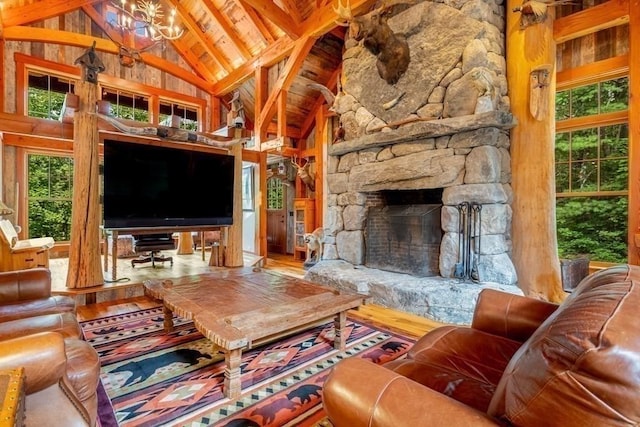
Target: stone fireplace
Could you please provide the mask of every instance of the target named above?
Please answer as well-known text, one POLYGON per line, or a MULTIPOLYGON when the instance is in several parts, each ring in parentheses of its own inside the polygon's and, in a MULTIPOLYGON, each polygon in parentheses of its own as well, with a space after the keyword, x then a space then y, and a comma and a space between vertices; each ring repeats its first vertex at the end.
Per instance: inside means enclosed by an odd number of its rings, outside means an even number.
POLYGON ((374 56, 354 40, 346 40, 343 58, 342 92, 337 95, 333 108, 339 115, 344 138, 330 146, 327 165, 328 203, 324 224, 326 238, 323 260, 307 272, 308 279, 369 294, 378 303, 451 323, 469 323, 479 290, 485 287, 496 287, 518 293, 516 272, 510 257, 510 231, 511 227, 509 129, 516 124, 509 110, 504 52, 504 6, 501 0, 446 0, 442 3, 426 1, 417 4, 389 19, 391 29, 406 36, 411 58, 408 70, 394 85, 387 84, 377 73, 374 56), (481 207, 480 222, 469 237, 478 277, 474 282, 455 278, 455 268, 460 259, 460 205, 465 201, 481 207), (414 199, 407 203, 396 203, 409 193, 414 199))

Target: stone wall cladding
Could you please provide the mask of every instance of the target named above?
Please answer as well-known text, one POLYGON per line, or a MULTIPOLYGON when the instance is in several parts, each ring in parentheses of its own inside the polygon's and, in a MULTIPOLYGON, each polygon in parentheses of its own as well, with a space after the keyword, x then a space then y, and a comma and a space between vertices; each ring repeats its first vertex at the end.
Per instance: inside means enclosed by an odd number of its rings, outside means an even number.
POLYGON ((395 85, 389 85, 378 76, 373 55, 353 40, 347 40, 343 61, 343 87, 334 104, 345 132, 345 140, 331 147, 327 180, 330 204, 325 227, 332 238, 325 246, 325 259, 341 259, 356 265, 364 264, 366 215, 368 207, 382 202, 375 193, 381 190, 444 188, 442 218, 443 238, 440 250, 440 276, 450 278, 458 258, 458 203, 465 201, 483 204, 479 260, 480 280, 508 285, 517 283, 515 269, 510 259, 511 239, 509 128, 515 124, 509 113, 504 52, 504 5, 502 0, 445 0, 436 2, 424 1, 389 19, 389 25, 394 31, 404 33, 410 46, 411 60, 408 70, 395 85), (397 103, 388 107, 397 98, 397 103))

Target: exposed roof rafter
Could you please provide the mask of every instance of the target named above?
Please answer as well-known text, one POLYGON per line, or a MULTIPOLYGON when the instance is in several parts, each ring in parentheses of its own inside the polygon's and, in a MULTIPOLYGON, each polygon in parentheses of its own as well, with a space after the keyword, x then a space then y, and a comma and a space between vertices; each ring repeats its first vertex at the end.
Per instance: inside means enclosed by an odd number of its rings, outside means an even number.
POLYGON ((249 5, 262 15, 271 21, 283 31, 291 38, 295 40, 301 36, 302 32, 298 26, 293 21, 289 15, 271 1, 259 0, 241 0, 249 5))
POLYGON ((23 25, 39 21, 60 15, 73 11, 87 5, 97 3, 104 0, 43 0, 17 7, 2 9, 3 25, 7 27, 23 25))
POLYGON ((233 68, 227 58, 224 57, 220 51, 213 46, 205 33, 191 15, 188 10, 178 2, 174 2, 173 4, 184 26, 196 37, 203 47, 206 52, 223 68, 228 72, 232 72, 233 68))
POLYGON ((231 41, 240 54, 244 57, 245 60, 251 58, 251 54, 232 26, 228 21, 228 20, 215 6, 211 0, 200 0, 206 9, 231 41))
POLYGON ((262 37, 264 41, 268 44, 275 42, 275 39, 261 18, 257 13, 252 7, 241 0, 235 0, 237 5, 242 9, 249 19, 258 30, 262 37))

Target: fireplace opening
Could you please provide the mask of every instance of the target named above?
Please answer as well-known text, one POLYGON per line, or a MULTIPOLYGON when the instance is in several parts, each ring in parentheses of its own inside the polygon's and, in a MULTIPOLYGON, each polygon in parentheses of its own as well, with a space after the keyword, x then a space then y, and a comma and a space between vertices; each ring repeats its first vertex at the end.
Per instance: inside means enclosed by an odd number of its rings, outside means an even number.
POLYGON ((443 233, 441 227, 442 189, 429 189, 425 190, 382 191, 380 195, 383 203, 379 206, 369 208, 365 238, 366 243, 365 264, 369 267, 383 270, 409 274, 422 277, 439 275, 439 253, 443 233))

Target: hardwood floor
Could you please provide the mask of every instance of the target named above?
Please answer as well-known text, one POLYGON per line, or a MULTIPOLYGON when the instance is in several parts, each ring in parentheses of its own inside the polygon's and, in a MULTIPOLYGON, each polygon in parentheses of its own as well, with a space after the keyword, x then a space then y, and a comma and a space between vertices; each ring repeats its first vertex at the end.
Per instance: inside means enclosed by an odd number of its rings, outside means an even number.
MULTIPOLYGON (((142 294, 137 288, 141 289, 143 280, 162 278, 173 278, 203 273, 221 267, 208 267, 208 261, 203 261, 199 251, 191 255, 174 255, 174 265, 156 268, 138 266, 131 268, 130 260, 120 260, 118 275, 130 279, 126 282, 106 284, 99 288, 106 289, 96 293, 111 291, 116 297, 107 300, 78 305, 77 316, 80 321, 84 321, 112 315, 124 314, 135 311, 159 306, 160 303, 142 294), (135 289, 138 294, 119 298, 119 289, 135 289)), ((390 329, 411 337, 417 338, 441 324, 422 317, 372 304, 367 304, 349 312, 350 316, 390 329)), ((303 277, 305 272, 302 266, 302 262, 294 260, 292 256, 276 255, 270 255, 263 268, 299 278, 303 277)), ((54 288, 55 293, 69 293, 60 277, 66 277, 66 269, 65 259, 55 259, 51 266, 52 276, 57 278, 54 288)), ((248 253, 245 257, 245 265, 250 265, 258 260, 248 253)), ((96 288, 89 288, 95 292, 96 288)))

